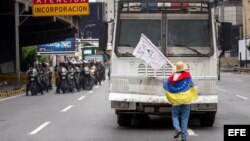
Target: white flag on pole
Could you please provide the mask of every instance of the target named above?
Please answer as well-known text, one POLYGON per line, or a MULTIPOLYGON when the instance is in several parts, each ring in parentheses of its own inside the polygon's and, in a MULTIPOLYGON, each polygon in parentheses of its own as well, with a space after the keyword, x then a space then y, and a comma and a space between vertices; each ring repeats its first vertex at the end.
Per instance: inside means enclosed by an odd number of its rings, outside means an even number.
POLYGON ((139 58, 145 61, 155 70, 157 70, 159 69, 168 62, 171 64, 170 62, 158 49, 144 34, 141 34, 141 37, 139 42, 133 52, 133 55, 137 58, 139 58))

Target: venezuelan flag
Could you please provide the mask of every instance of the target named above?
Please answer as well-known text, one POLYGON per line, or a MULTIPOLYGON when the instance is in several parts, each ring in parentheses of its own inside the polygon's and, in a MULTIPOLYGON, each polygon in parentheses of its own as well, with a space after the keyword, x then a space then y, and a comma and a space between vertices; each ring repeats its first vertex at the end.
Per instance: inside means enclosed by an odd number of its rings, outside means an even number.
POLYGON ((185 71, 180 74, 180 75, 176 80, 172 79, 174 78, 174 74, 170 75, 167 81, 165 82, 164 83, 163 87, 165 91, 165 94, 168 100, 171 104, 179 105, 184 104, 188 104, 192 102, 194 100, 198 98, 197 90, 194 86, 192 79, 189 72, 185 71))

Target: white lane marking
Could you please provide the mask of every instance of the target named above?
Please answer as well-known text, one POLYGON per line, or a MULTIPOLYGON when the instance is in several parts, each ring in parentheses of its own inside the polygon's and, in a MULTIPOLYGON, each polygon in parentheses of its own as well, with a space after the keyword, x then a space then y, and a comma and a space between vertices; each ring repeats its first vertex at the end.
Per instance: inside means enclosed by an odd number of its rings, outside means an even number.
POLYGON ((248 98, 240 95, 236 95, 236 96, 245 100, 249 99, 248 98))
POLYGON ((15 98, 25 95, 26 94, 22 94, 20 95, 14 96, 0 99, 0 101, 3 101, 15 98))
POLYGON ((65 112, 69 110, 69 109, 73 107, 73 105, 69 105, 69 106, 59 112, 65 112))
POLYGON ((94 88, 98 88, 99 86, 98 85, 94 88))
POLYGON ((85 98, 85 96, 83 96, 77 99, 80 101, 85 98))
POLYGON ((50 124, 50 122, 46 122, 40 126, 28 134, 33 135, 35 134, 44 128, 48 125, 50 124))
POLYGON ((92 93, 94 91, 90 91, 87 93, 92 93))
POLYGON ((226 90, 225 89, 217 88, 216 89, 222 92, 226 92, 226 90))
POLYGON ((189 128, 188 130, 187 128, 188 135, 193 136, 198 136, 198 134, 196 134, 193 130, 189 128))

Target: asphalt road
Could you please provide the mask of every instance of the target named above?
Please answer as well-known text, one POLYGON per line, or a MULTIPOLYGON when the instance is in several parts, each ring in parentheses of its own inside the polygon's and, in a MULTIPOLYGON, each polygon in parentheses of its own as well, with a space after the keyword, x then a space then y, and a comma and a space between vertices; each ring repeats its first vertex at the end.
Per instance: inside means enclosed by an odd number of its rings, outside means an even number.
MULTIPOLYGON (((55 89, 44 95, 30 96, 21 95, 16 97, 0 100, 0 141, 172 141, 173 131, 170 118, 168 117, 160 117, 156 116, 150 117, 150 120, 145 123, 134 119, 131 127, 119 127, 116 122, 116 116, 110 107, 110 103, 108 100, 108 94, 109 90, 108 85, 109 85, 107 80, 104 84, 94 88, 93 91, 85 91, 63 94, 55 94, 55 89)), ((188 141, 223 141, 223 126, 226 124, 250 124, 250 100, 249 102, 250 95, 249 91, 250 87, 250 75, 241 75, 229 73, 221 73, 221 79, 218 83, 219 100, 218 111, 215 123, 213 127, 201 127, 197 120, 190 120, 188 141)))

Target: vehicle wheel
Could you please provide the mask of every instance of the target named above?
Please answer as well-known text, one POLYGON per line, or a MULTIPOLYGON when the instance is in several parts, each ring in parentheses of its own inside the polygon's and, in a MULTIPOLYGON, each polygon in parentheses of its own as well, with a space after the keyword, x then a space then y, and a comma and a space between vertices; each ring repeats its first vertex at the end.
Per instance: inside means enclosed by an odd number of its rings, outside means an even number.
POLYGON ((201 126, 208 127, 212 127, 214 123, 215 119, 216 112, 207 112, 207 113, 201 116, 200 118, 200 122, 201 126))
POLYGON ((67 86, 67 82, 65 81, 64 80, 61 84, 61 89, 64 94, 68 88, 67 86))
POLYGON ((93 89, 93 85, 91 86, 90 86, 89 90, 92 90, 93 89))
POLYGON ((31 90, 31 95, 34 96, 32 95, 37 95, 37 93, 34 89, 32 92, 31 90))
POLYGON ((117 117, 117 122, 119 126, 130 126, 132 118, 132 115, 126 114, 118 114, 117 117))
POLYGON ((34 96, 32 95, 36 95, 37 87, 36 88, 36 83, 31 83, 30 86, 31 95, 34 96))
POLYGON ((220 72, 220 62, 219 60, 218 71, 218 79, 219 81, 221 77, 220 72))

